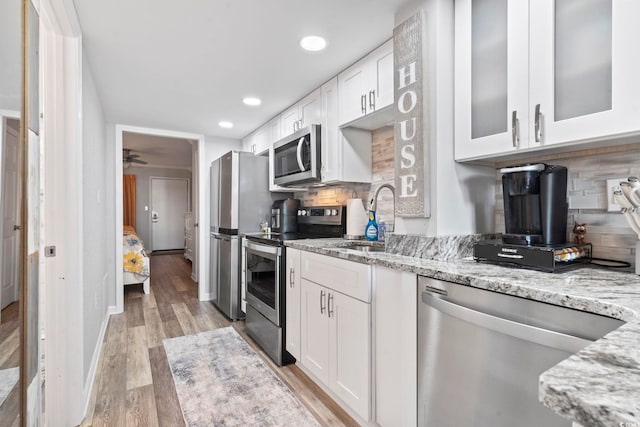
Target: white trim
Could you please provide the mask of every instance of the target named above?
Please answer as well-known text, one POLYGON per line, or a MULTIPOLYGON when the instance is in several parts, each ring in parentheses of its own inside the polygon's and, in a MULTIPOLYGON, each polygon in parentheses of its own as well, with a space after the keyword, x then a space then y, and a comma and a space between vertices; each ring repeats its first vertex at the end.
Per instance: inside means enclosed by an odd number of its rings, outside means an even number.
POLYGON ((132 164, 131 165, 127 167, 123 167, 124 170, 128 170, 132 168, 153 168, 170 169, 183 170, 192 171, 193 169, 192 167, 182 166, 169 165, 153 164, 138 164, 134 163, 132 164))
MULTIPOLYGON (((204 199, 204 184, 207 179, 206 173, 203 176, 204 164, 204 144, 205 138, 203 134, 197 134, 152 128, 141 127, 119 124, 115 124, 115 131, 115 221, 115 247, 116 307, 117 313, 122 313, 124 309, 124 293, 123 274, 121 266, 123 254, 122 243, 122 233, 118 231, 123 228, 123 191, 122 180, 123 168, 121 160, 123 141, 123 132, 127 132, 178 138, 198 141, 198 174, 194 180, 198 186, 198 200, 194 200, 194 207, 197 206, 195 222, 200 223, 199 219, 204 217, 204 204, 197 202, 204 199)), ((204 252, 204 239, 201 235, 205 227, 198 227, 196 234, 196 243, 194 256, 198 259, 204 252)), ((198 293, 200 301, 205 291, 205 280, 199 280, 198 293)), ((204 263, 197 261, 198 271, 198 277, 204 278, 204 263)))
POLYGON ((87 380, 84 387, 84 393, 83 416, 87 414, 88 408, 91 401, 91 397, 95 381, 96 372, 98 367, 104 339, 109 320, 112 313, 108 310, 103 320, 99 333, 92 359, 89 371, 88 370, 87 380))
POLYGON ((107 309, 107 315, 118 314, 117 307, 114 305, 109 305, 107 309))

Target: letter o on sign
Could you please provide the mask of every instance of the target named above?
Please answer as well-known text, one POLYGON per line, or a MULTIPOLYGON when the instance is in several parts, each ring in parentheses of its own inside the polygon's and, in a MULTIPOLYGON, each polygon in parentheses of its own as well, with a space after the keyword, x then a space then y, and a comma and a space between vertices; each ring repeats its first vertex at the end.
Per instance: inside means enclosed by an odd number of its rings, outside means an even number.
POLYGON ((397 107, 400 112, 404 114, 408 113, 414 109, 417 103, 417 94, 413 91, 405 91, 399 98, 397 107), (405 108, 407 94, 409 97, 409 107, 405 108))

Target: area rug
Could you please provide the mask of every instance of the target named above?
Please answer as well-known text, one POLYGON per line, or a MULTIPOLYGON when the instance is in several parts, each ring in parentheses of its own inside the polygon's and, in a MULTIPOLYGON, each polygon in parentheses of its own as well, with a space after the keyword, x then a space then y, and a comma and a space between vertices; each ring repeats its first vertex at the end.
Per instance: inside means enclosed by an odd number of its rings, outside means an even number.
POLYGON ((238 334, 233 328, 228 327, 217 330, 164 340, 164 345, 186 424, 191 427, 208 426, 296 426, 320 426, 316 420, 258 355, 238 334))
POLYGON ((0 407, 9 395, 16 384, 19 378, 19 367, 0 370, 0 407))

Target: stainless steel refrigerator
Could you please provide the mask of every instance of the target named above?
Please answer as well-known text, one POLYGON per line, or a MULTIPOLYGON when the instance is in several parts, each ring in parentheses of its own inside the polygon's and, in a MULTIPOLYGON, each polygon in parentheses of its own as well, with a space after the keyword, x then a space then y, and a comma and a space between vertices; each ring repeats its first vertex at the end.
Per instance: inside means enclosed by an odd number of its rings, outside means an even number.
POLYGON ((273 200, 283 197, 281 193, 270 193, 268 181, 268 157, 255 155, 248 152, 231 151, 211 163, 211 188, 210 289, 213 303, 231 319, 236 320, 242 317, 241 307, 241 236, 246 233, 256 232, 260 230, 260 221, 270 218, 270 211, 273 200))

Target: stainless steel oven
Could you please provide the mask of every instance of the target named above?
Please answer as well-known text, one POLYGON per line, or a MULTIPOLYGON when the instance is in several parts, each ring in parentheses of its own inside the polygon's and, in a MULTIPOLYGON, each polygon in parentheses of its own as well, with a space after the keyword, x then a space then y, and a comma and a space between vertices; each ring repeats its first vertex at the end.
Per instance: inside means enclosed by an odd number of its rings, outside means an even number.
POLYGON ((320 173, 321 163, 320 138, 320 125, 314 124, 306 127, 282 139, 274 144, 273 156, 271 160, 273 162, 274 178, 275 184, 282 185, 290 185, 307 183, 320 181, 321 177, 320 173))
POLYGON ((247 304, 252 306, 265 317, 277 326, 281 325, 280 312, 280 284, 282 255, 282 248, 278 246, 266 245, 245 240, 243 244, 245 248, 245 268, 246 292, 247 304))

